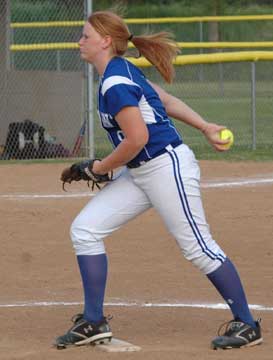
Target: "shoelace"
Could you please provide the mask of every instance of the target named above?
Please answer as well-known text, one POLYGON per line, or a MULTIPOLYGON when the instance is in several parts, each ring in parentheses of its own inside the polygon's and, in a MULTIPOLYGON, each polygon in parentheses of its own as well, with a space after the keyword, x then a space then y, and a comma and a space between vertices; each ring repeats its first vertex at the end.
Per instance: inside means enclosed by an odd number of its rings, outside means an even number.
MULTIPOLYGON (((75 324, 79 321, 83 319, 83 313, 77 313, 79 314, 75 314, 71 319, 71 321, 75 324)), ((107 315, 107 316, 103 318, 103 319, 107 321, 107 322, 112 320, 113 318, 113 316, 111 315, 107 315)))
POLYGON ((113 319, 113 315, 107 315, 107 316, 103 318, 107 321, 111 321, 113 319))
POLYGON ((75 324, 79 321, 83 319, 83 314, 81 313, 77 313, 79 314, 75 314, 71 319, 71 321, 75 324))
POLYGON ((229 321, 224 323, 219 327, 218 332, 218 336, 228 336, 233 332, 240 329, 240 328, 244 323, 240 321, 232 320, 229 321), (223 330, 224 328, 224 332, 223 330))

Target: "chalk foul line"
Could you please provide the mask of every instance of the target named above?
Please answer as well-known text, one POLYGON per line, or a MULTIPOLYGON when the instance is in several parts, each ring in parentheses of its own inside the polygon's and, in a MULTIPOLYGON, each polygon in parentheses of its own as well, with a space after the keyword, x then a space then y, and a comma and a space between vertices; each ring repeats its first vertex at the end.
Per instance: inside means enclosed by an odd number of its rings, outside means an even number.
MULTIPOLYGON (((63 199, 89 197, 95 196, 95 193, 89 192, 85 192, 71 193, 67 192, 62 194, 15 194, 17 193, 11 194, 0 194, 0 198, 5 199, 9 199, 13 200, 18 199, 24 200, 41 199, 63 199)), ((207 189, 208 188, 224 188, 241 187, 261 185, 269 185, 273 184, 273 178, 254 178, 252 179, 239 179, 235 181, 211 182, 205 182, 201 183, 201 188, 207 189)))
MULTIPOLYGON (((105 302, 104 305, 111 307, 126 307, 149 308, 193 308, 219 310, 225 310, 230 308, 226 304, 222 303, 171 303, 133 302, 120 301, 116 302, 105 302)), ((0 302, 0 308, 13 308, 26 307, 30 308, 35 307, 42 307, 65 306, 72 306, 83 305, 83 302, 74 302, 52 301, 31 301, 27 302, 20 302, 1 304, 0 302)), ((273 307, 256 304, 250 304, 249 306, 251 310, 266 311, 273 311, 273 307)))
POLYGON ((57 194, 0 194, 0 198, 9 199, 20 199, 24 200, 31 199, 58 199, 69 198, 73 198, 90 197, 95 195, 96 194, 89 192, 85 192, 87 193, 81 192, 83 193, 77 193, 57 194))
POLYGON ((273 184, 273 178, 258 178, 254 179, 241 179, 237 181, 216 182, 214 182, 201 184, 201 188, 215 188, 232 187, 236 187, 251 186, 256 185, 273 184))

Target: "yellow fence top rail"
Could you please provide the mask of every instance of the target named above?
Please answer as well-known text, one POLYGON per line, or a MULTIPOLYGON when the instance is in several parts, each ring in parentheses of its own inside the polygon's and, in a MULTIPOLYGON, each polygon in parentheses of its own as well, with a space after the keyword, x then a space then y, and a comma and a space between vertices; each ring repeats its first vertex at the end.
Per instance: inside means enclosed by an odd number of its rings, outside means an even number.
POLYGON ((30 51, 49 50, 58 50, 75 49, 79 49, 79 47, 78 43, 72 42, 66 42, 64 43, 49 43, 29 44, 22 44, 18 45, 14 44, 10 46, 10 50, 13 51, 30 51))
MULTIPOLYGON (((247 52, 241 51, 243 52, 216 53, 210 54, 187 55, 177 56, 174 62, 175 65, 179 65, 202 64, 207 64, 227 62, 255 61, 264 60, 268 60, 273 61, 273 52, 269 51, 253 51, 247 52)), ((153 66, 144 58, 137 58, 139 59, 131 58, 127 59, 132 62, 136 65, 140 67, 146 67, 153 66)))
MULTIPOLYGON (((242 21, 254 21, 273 20, 273 14, 269 14, 267 15, 254 15, 232 16, 211 16, 189 17, 176 17, 154 18, 135 18, 125 19, 125 22, 129 24, 145 24, 168 23, 183 23, 206 22, 217 21, 221 22, 242 21)), ((39 22, 23 22, 11 23, 11 28, 31 28, 54 27, 68 27, 83 26, 84 22, 82 19, 78 21, 61 21, 39 22)))
MULTIPOLYGON (((213 63, 229 62, 248 61, 273 60, 273 51, 242 51, 240 52, 235 52, 215 53, 209 54, 187 55, 183 55, 177 56, 174 62, 175 65, 179 65, 213 63)), ((26 51, 45 50, 68 49, 78 49, 78 43, 53 43, 51 44, 43 44, 21 45, 11 45, 11 50, 16 51, 26 51)), ((138 58, 128 57, 128 60, 138 66, 143 67, 147 67, 152 66, 148 60, 143 57, 138 58)))
MULTIPOLYGON (((250 48, 273 48, 273 41, 271 42, 177 42, 178 46, 183 49, 190 48, 250 48)), ((10 46, 10 51, 29 51, 50 50, 59 50, 74 49, 78 49, 79 47, 78 43, 74 42, 67 42, 63 43, 50 43, 28 44, 14 44, 10 46)), ((130 42, 129 48, 133 48, 133 46, 130 42)))
POLYGON ((40 22, 22 22, 12 23, 11 22, 10 27, 14 29, 17 28, 38 28, 57 27, 79 27, 84 25, 84 21, 80 20, 82 21, 60 21, 40 22))
POLYGON ((268 47, 269 48, 273 47, 273 41, 264 41, 262 42, 177 42, 178 46, 183 49, 189 48, 193 49, 194 48, 242 48, 255 48, 259 47, 259 48, 263 47, 264 48, 268 47))
POLYGON ((269 20, 273 20, 273 13, 268 15, 255 15, 233 16, 211 16, 189 17, 176 17, 156 18, 152 18, 144 19, 142 18, 128 19, 124 20, 129 24, 158 23, 182 23, 205 22, 217 21, 221 22, 228 21, 228 22, 233 21, 254 21, 269 20))

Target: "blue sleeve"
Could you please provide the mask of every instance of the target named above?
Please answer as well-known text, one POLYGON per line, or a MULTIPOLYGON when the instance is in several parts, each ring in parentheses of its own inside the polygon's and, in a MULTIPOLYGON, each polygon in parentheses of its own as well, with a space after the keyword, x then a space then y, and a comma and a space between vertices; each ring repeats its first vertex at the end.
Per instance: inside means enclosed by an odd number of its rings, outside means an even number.
POLYGON ((105 101, 107 108, 108 113, 114 117, 121 109, 127 106, 139 106, 139 101, 143 93, 141 88, 139 86, 123 84, 113 85, 110 89, 108 89, 104 96, 105 101))

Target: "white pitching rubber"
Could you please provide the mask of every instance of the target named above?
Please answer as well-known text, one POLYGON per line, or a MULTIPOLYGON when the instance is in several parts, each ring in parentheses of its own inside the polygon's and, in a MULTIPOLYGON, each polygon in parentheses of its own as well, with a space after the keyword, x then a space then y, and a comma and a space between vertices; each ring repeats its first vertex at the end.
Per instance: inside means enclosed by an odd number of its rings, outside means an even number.
POLYGON ((111 342, 110 342, 106 344, 101 344, 95 345, 95 348, 100 351, 109 352, 133 352, 140 351, 141 349, 141 347, 137 346, 125 341, 119 339, 113 338, 112 338, 111 342))

